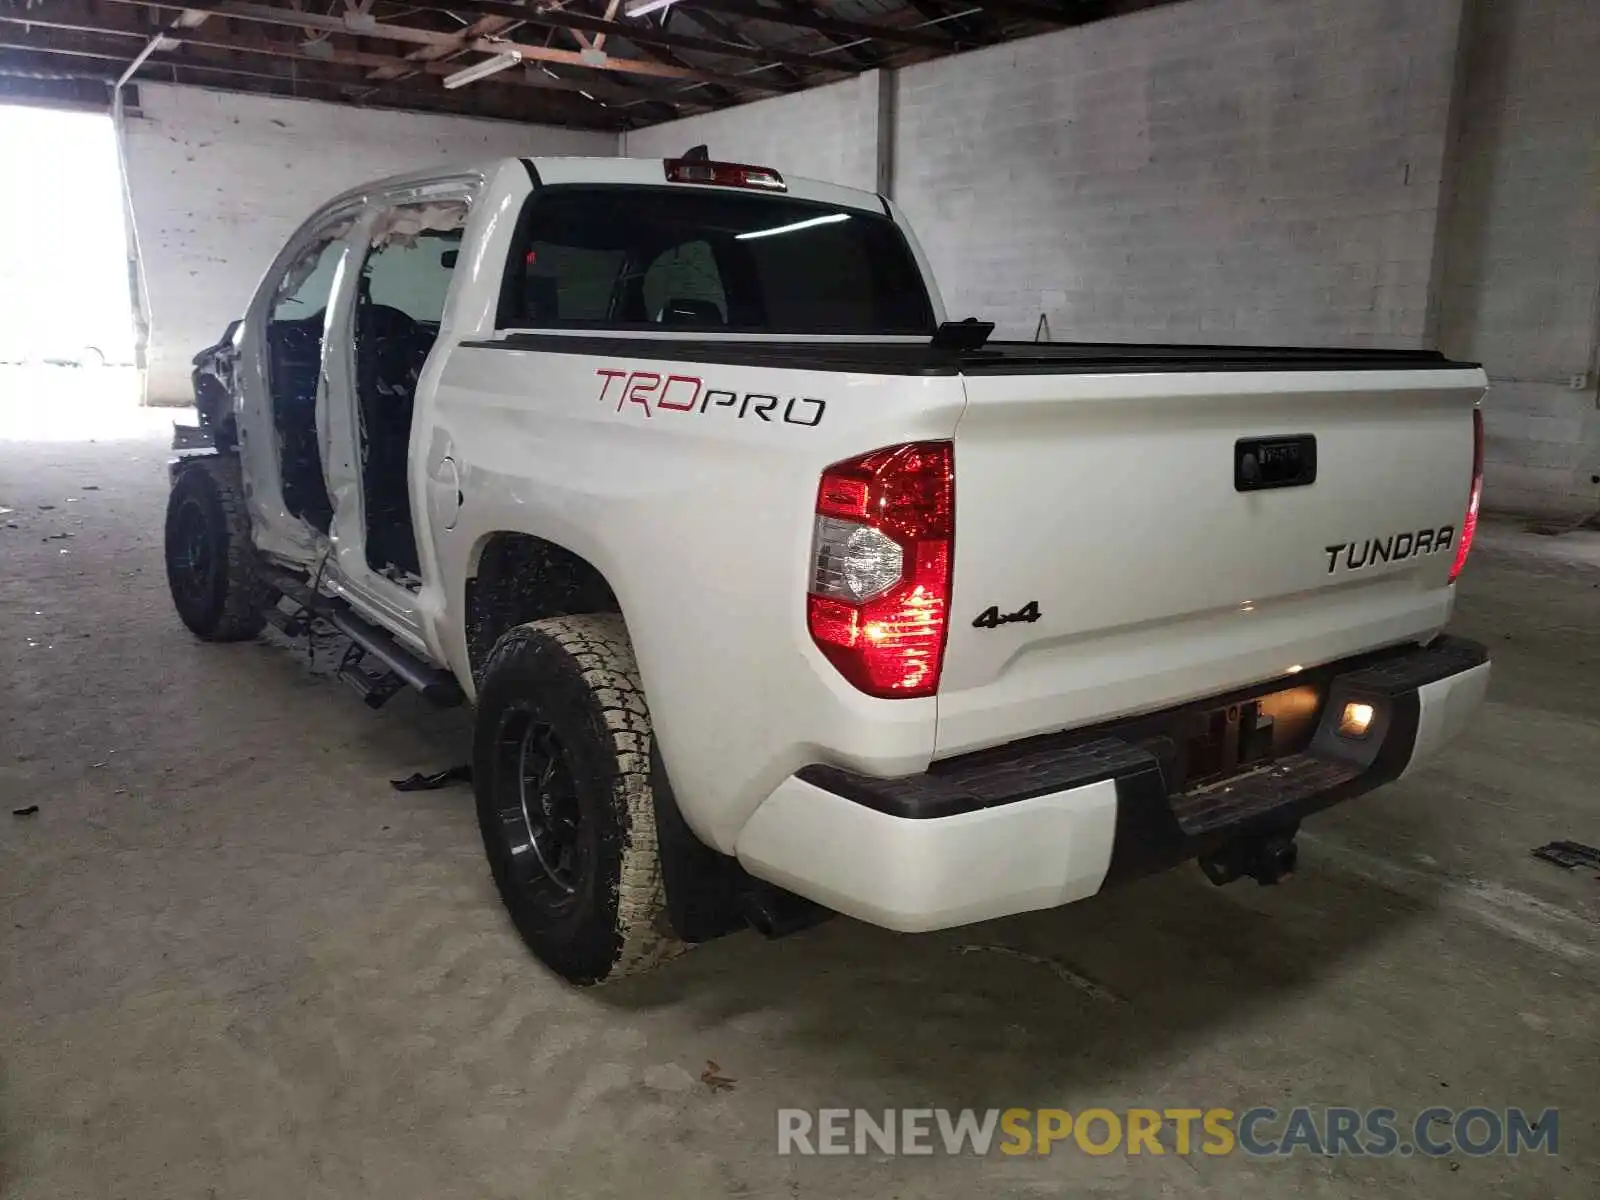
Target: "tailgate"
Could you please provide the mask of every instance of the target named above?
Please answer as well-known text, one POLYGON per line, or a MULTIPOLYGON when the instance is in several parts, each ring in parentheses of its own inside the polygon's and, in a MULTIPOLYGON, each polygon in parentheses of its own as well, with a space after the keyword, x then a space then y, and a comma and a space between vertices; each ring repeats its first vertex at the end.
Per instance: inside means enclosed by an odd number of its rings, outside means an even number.
POLYGON ((1196 699, 1437 631, 1447 619, 1453 589, 1447 583, 1472 480, 1474 406, 1485 386, 1481 370, 1437 369, 1185 371, 1118 374, 969 373, 966 407, 956 433, 956 526, 952 613, 940 694, 936 756, 942 756, 1196 699))

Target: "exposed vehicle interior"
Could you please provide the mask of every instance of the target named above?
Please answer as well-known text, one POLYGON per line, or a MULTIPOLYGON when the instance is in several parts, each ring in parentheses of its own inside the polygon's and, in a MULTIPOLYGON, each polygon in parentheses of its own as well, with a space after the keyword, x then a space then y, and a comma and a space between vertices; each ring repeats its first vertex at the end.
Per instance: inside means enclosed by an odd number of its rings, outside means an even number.
POLYGON ((349 223, 326 231, 289 269, 276 290, 265 333, 269 387, 278 442, 282 495, 287 510, 324 533, 330 530, 333 508, 325 481, 316 412, 327 306, 343 250, 343 240, 349 223))
POLYGON ((420 586, 420 566, 408 488, 408 454, 417 382, 437 337, 467 213, 465 202, 449 201, 396 206, 380 217, 358 279, 354 323, 355 368, 368 565, 375 571, 412 590, 420 586))
MULTIPOLYGON (((464 200, 397 205, 380 216, 357 278, 353 325, 353 359, 367 561, 372 570, 414 591, 420 584, 420 567, 407 483, 409 443, 417 382, 437 337, 468 209, 464 200)), ((316 409, 326 329, 326 315, 350 224, 346 222, 329 230, 289 268, 278 287, 266 327, 268 369, 284 499, 287 510, 327 534, 334 510, 325 479, 316 409)))

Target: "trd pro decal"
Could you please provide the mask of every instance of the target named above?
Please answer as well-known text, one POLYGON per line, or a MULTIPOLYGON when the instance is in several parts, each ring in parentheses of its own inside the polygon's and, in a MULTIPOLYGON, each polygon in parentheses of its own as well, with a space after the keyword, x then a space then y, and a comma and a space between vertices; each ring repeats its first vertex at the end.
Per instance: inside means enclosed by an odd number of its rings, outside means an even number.
POLYGON ((681 375, 662 375, 656 372, 601 368, 595 373, 603 379, 598 399, 606 403, 615 394, 617 413, 636 407, 649 419, 662 412, 704 413, 729 410, 739 419, 753 417, 763 421, 813 427, 820 424, 827 402, 821 399, 758 393, 739 393, 729 390, 706 387, 700 377, 681 375))

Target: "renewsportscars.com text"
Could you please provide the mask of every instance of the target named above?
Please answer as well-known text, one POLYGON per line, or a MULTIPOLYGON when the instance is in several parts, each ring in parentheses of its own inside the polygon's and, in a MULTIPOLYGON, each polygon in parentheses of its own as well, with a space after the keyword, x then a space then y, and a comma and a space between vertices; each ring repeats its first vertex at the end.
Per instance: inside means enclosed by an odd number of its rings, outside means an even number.
POLYGON ((1558 1153, 1558 1110, 1431 1107, 1408 1115, 1388 1107, 1300 1106, 1284 1111, 1262 1106, 1240 1111, 1225 1108, 1035 1109, 778 1109, 777 1148, 779 1155, 1045 1155, 1065 1151, 1093 1155, 1209 1155, 1286 1156, 1300 1153, 1319 1156, 1422 1156, 1558 1153))

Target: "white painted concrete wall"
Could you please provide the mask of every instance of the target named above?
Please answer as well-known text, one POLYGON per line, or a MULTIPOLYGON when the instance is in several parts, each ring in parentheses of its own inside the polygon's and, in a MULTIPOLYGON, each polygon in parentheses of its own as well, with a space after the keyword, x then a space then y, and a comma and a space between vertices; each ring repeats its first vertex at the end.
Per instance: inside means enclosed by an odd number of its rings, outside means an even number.
POLYGON ((1056 340, 1420 345, 1426 320, 1431 252, 1455 53, 1459 0, 1192 0, 904 70, 897 102, 895 193, 928 251, 952 315, 996 320, 1000 336, 1032 337, 1042 312, 1056 340))
POLYGON ((125 157, 151 323, 147 396, 151 403, 192 402, 189 357, 220 335, 228 321, 240 314, 259 279, 287 236, 325 199, 360 183, 407 170, 526 154, 614 154, 614 135, 435 115, 355 108, 279 98, 140 84, 141 116, 126 121, 125 157))
POLYGON ((1594 370, 1600 327, 1600 4, 1597 0, 1473 0, 1469 9, 1452 205, 1444 229, 1440 340, 1445 351, 1484 362, 1493 382, 1486 404, 1486 502, 1494 508, 1578 519, 1600 510, 1600 404, 1594 370))

